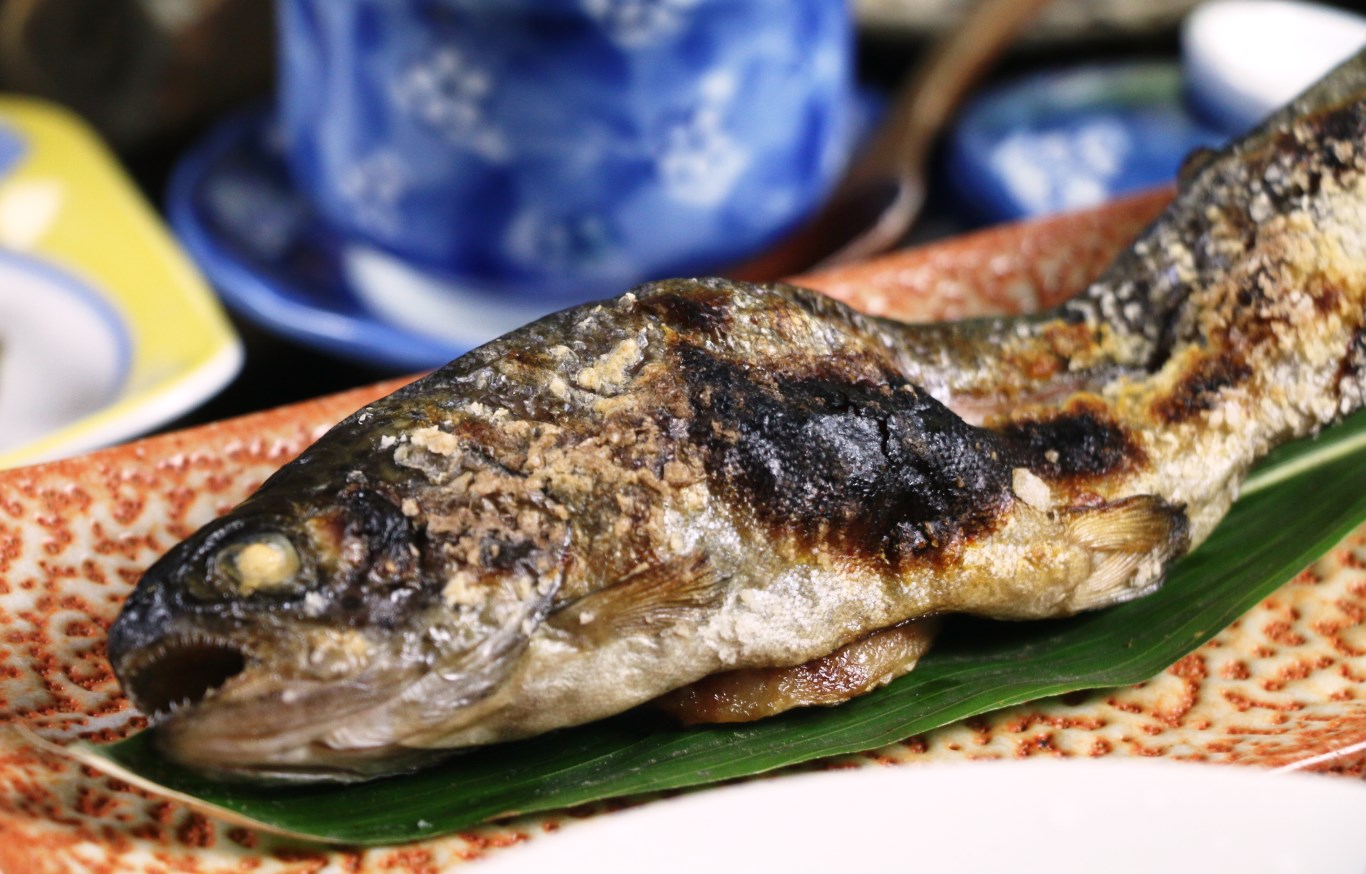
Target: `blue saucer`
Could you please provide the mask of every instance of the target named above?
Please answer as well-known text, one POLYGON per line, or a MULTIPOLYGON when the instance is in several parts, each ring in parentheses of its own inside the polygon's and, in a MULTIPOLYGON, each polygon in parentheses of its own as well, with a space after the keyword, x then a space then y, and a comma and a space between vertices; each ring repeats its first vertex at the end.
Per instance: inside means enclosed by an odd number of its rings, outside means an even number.
MULTIPOLYGON (((179 163, 168 187, 167 208, 171 225, 227 305, 242 316, 294 341, 338 356, 405 371, 436 367, 527 321, 577 302, 564 299, 519 299, 515 304, 476 283, 424 276, 382 252, 341 238, 325 226, 291 185, 274 138, 268 109, 262 106, 227 119, 179 163), (448 296, 446 305, 466 317, 443 322, 441 334, 386 320, 359 286, 392 283, 401 295, 406 284, 440 284, 448 296)), ((371 301, 389 290, 369 288, 371 301)))
MULTIPOLYGON (((268 107, 261 106, 227 118, 181 160, 172 176, 167 193, 167 215, 175 233, 234 313, 301 344, 341 357, 404 371, 431 369, 542 315, 626 289, 594 290, 579 299, 509 292, 474 278, 427 273, 376 247, 345 238, 327 226, 290 182, 268 107)), ((860 90, 851 108, 856 141, 869 131, 882 109, 881 96, 860 90)))
POLYGON ((1180 67, 1174 63, 1130 63, 1080 67, 1023 77, 976 97, 963 111, 947 144, 949 183, 978 217, 988 221, 1005 221, 1094 206, 1116 196, 1172 182, 1185 156, 1198 147, 1218 146, 1229 135, 1193 114, 1184 102, 1180 67))

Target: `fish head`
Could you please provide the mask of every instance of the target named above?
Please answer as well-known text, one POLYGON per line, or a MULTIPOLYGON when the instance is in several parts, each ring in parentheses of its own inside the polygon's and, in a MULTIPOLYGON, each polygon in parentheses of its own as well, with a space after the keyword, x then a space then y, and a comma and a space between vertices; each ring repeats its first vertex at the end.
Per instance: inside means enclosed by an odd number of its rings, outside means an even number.
POLYGON ((404 743, 414 687, 437 671, 452 675, 445 694, 473 702, 489 694, 514 663, 526 641, 527 626, 544 613, 545 588, 518 582, 511 572, 478 603, 452 612, 441 595, 449 557, 441 555, 442 577, 433 578, 433 545, 395 496, 363 488, 347 488, 313 500, 283 499, 266 489, 175 547, 145 573, 109 633, 109 659, 127 695, 154 725, 158 747, 175 761, 204 771, 286 779, 352 779, 413 767, 432 755, 404 743))

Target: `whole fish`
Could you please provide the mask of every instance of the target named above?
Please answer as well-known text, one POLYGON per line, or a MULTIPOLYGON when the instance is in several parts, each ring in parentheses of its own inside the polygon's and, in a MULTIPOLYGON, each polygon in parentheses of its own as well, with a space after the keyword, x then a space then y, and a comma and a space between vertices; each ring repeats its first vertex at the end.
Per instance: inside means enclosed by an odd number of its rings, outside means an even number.
POLYGON ((960 612, 1015 620, 1061 616, 1134 598, 1158 587, 1170 562, 1206 537, 1230 505, 1250 464, 1274 445, 1314 431, 1363 405, 1366 377, 1366 56, 1356 57, 1239 144, 1189 161, 1174 205, 1094 284, 1061 308, 1030 317, 912 326, 866 317, 809 290, 707 279, 654 282, 616 300, 554 314, 485 346, 346 419, 237 508, 179 545, 145 574, 110 633, 109 657, 130 698, 153 718, 160 747, 177 761, 212 772, 273 778, 356 779, 405 769, 442 751, 519 738, 604 717, 655 699, 687 721, 751 719, 798 705, 844 700, 910 669, 932 639, 934 616, 960 612))

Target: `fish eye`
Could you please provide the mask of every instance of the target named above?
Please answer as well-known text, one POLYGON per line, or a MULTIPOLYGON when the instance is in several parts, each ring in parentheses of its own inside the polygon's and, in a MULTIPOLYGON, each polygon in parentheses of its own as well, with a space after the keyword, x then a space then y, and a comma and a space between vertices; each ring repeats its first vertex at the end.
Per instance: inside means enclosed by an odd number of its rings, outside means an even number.
POLYGON ((293 591, 301 564, 299 554, 292 542, 282 534, 271 532, 236 541, 219 550, 210 562, 211 574, 230 595, 248 596, 258 591, 271 592, 293 591))

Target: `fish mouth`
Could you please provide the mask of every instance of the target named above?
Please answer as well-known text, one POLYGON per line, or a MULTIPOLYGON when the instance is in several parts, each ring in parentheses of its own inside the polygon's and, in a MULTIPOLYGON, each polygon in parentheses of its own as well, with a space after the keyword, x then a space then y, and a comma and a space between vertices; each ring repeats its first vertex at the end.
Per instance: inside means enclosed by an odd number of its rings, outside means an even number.
POLYGON ((251 655, 236 642, 209 635, 196 633, 173 636, 159 641, 125 661, 118 672, 125 692, 136 707, 147 715, 153 726, 163 722, 184 708, 196 705, 208 698, 247 668, 251 655))
POLYGON ((148 717, 156 749, 171 761, 216 778, 294 782, 349 782, 411 767, 434 756, 428 751, 402 749, 381 733, 357 749, 333 748, 326 736, 346 724, 369 726, 368 712, 380 710, 415 678, 394 671, 361 672, 343 679, 310 677, 298 671, 296 663, 301 656, 288 638, 253 639, 248 645, 227 635, 195 629, 171 633, 130 651, 115 662, 115 671, 129 700, 148 717))

